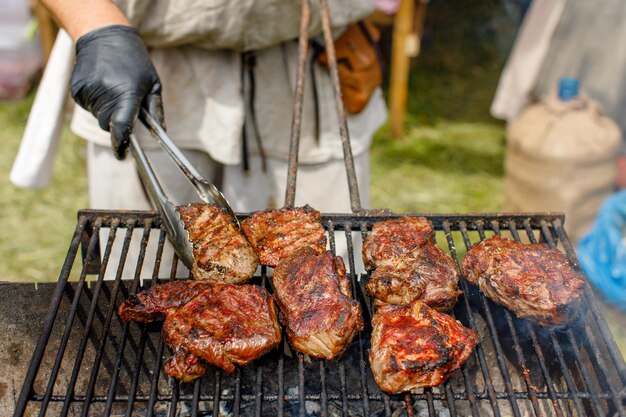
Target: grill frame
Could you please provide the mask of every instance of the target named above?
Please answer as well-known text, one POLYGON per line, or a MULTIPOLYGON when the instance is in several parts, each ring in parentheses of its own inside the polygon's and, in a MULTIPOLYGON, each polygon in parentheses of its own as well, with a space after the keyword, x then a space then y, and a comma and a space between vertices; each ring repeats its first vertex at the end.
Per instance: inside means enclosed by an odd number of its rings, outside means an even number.
MULTIPOLYGON (((160 326, 131 324, 115 327, 117 306, 128 293, 137 292, 140 279, 104 281, 101 277, 105 270, 127 262, 143 263, 150 229, 160 229, 160 220, 156 212, 81 210, 78 214, 77 226, 18 400, 15 414, 64 415, 201 415, 208 405, 213 415, 220 415, 220 407, 226 404, 245 415, 306 415, 307 407, 321 410, 319 415, 393 415, 401 408, 406 415, 418 415, 418 409, 426 409, 429 416, 437 416, 439 408, 447 408, 451 416, 463 415, 466 409, 473 415, 537 415, 626 416, 626 366, 590 288, 586 284, 581 319, 577 324, 564 329, 543 330, 497 306, 462 279, 459 284, 466 295, 460 298, 454 313, 465 325, 479 331, 483 339, 456 377, 465 387, 460 391, 449 381, 440 388, 428 389, 416 394, 388 395, 372 386, 367 354, 369 328, 361 333, 350 347, 351 353, 334 362, 307 359, 298 353, 293 359, 284 354, 284 341, 275 354, 261 359, 229 376, 218 371, 196 383, 186 385, 169 380, 170 396, 162 394, 159 387, 164 379, 160 370, 165 350, 160 335, 160 326), (108 265, 112 243, 125 228, 123 256, 117 265, 108 265), (137 259, 126 259, 133 229, 142 229, 141 250, 137 259), (265 392, 266 370, 276 367, 277 392, 265 392), (107 228, 110 238, 101 249, 98 232, 107 228), (531 375, 529 361, 540 371, 542 386, 537 388, 537 375, 531 375), (96 387, 108 376, 108 388, 105 395, 96 387), (500 334, 509 334, 514 349, 508 349, 500 334), (87 275, 101 272, 92 286, 87 283, 87 275), (123 385, 118 378, 125 368, 130 377, 123 385), (77 282, 72 282, 73 276, 73 267, 81 270, 77 282), (313 379, 320 392, 313 392, 307 387, 313 379), (62 305, 68 311, 67 320, 60 320, 62 305), (61 375, 64 370, 70 375, 65 386, 61 375), (234 382, 232 393, 224 392, 225 386, 234 382), (352 390, 351 381, 358 381, 360 389, 352 390), (91 365, 88 376, 80 369, 91 365), (72 352, 72 343, 79 343, 76 352, 72 352), (62 334, 52 338, 53 328, 62 334), (163 414, 160 405, 164 405, 168 414, 163 414), (122 385, 128 392, 118 393, 122 385), (580 335, 586 336, 579 347, 580 335)), ((578 269, 576 255, 563 227, 564 216, 560 213, 488 214, 410 214, 428 217, 437 232, 438 244, 449 252, 460 269, 460 252, 493 233, 504 233, 518 240, 534 242, 539 240, 562 250, 578 269)), ((364 307, 366 324, 371 316, 371 304, 363 289, 367 276, 358 281, 355 272, 353 231, 364 238, 374 223, 401 215, 361 213, 357 214, 324 214, 321 219, 329 235, 330 248, 335 251, 335 240, 342 232, 350 251, 346 260, 354 296, 364 307)), ((161 229, 156 255, 159 260, 165 243, 165 232, 161 229)), ((268 285, 267 270, 263 267, 256 283, 268 285)), ((161 267, 153 276, 157 284, 166 275, 161 267)), ((169 269, 169 277, 175 277, 177 266, 174 262, 169 269)))

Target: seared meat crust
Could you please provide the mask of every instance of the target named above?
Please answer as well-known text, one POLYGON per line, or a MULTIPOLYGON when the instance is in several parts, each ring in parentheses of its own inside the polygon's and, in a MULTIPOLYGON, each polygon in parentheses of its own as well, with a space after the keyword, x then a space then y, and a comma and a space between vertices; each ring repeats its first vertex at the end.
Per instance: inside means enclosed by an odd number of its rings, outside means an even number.
POLYGON ((210 284, 202 281, 176 280, 162 285, 154 285, 148 289, 137 294, 132 294, 118 307, 118 313, 121 319, 125 322, 132 320, 143 323, 148 323, 157 320, 164 319, 168 313, 178 308, 207 288, 210 284))
POLYGON ((244 365, 268 352, 280 342, 281 332, 277 319, 277 310, 270 293, 257 286, 247 285, 239 286, 214 284, 182 306, 173 313, 168 315, 163 325, 163 333, 166 344, 175 349, 182 349, 228 372, 234 371, 236 365, 244 365))
POLYGON ((202 203, 195 203, 185 206, 178 206, 177 209, 193 244, 194 262, 191 269, 193 278, 218 283, 234 284, 243 282, 251 278, 258 266, 258 258, 252 247, 240 231, 234 219, 224 210, 216 206, 202 203))
POLYGON ((427 243, 406 256, 397 259, 384 262, 375 269, 366 285, 366 290, 375 300, 375 305, 387 304, 405 304, 418 299, 438 311, 443 312, 451 310, 462 292, 458 288, 459 273, 451 257, 433 243, 427 243))
POLYGON ((423 295, 427 285, 427 281, 420 276, 415 265, 415 259, 409 258, 400 258, 397 262, 384 264, 375 269, 365 287, 369 295, 374 298, 374 303, 376 307, 384 304, 407 304, 423 295))
POLYGON ((418 248, 429 242, 433 242, 434 238, 434 231, 429 221, 423 217, 412 217, 406 216, 380 222, 373 225, 371 234, 365 239, 362 251, 362 255, 365 266, 368 270, 374 269, 378 264, 403 257, 418 248))
POLYGON ((471 247, 462 263, 466 281, 478 286, 482 292, 493 301, 504 306, 513 312, 517 317, 529 319, 544 327, 568 323, 573 320, 582 295, 584 280, 582 274, 575 270, 564 254, 557 249, 551 248, 545 244, 525 244, 495 235, 471 247))
POLYGON ((326 238, 319 211, 306 205, 304 207, 286 208, 256 212, 241 222, 241 227, 243 232, 252 245, 260 260, 261 264, 274 267, 283 259, 306 247, 313 249, 316 253, 321 254, 326 250, 326 238))
POLYGON ((244 365, 266 353, 280 342, 281 334, 277 316, 278 311, 272 297, 262 288, 251 285, 238 285, 216 284, 204 281, 179 280, 152 287, 136 295, 132 295, 120 305, 118 312, 123 321, 135 320, 144 323, 165 318, 163 333, 166 344, 175 352, 163 366, 167 374, 183 381, 190 381, 204 374, 206 370, 204 362, 217 366, 229 372, 234 371, 234 364, 244 365))
POLYGON ((355 336, 363 327, 362 313, 359 303, 351 298, 350 284, 346 274, 345 266, 341 257, 334 256, 330 250, 320 255, 314 249, 306 248, 300 252, 282 260, 274 271, 272 279, 276 300, 283 314, 283 320, 291 345, 297 350, 309 355, 320 358, 333 359, 345 350, 355 336))
POLYGON ((477 333, 467 328, 450 316, 438 312, 417 300, 409 304, 401 305, 385 305, 377 309, 372 320, 373 329, 369 359, 374 378, 383 391, 390 393, 397 393, 414 390, 418 388, 438 386, 447 380, 468 358, 479 340, 477 333))
POLYGON ((461 292, 458 288, 459 274, 453 259, 434 243, 434 231, 426 218, 402 217, 377 223, 373 227, 372 232, 365 240, 363 248, 363 259, 369 269, 375 268, 366 286, 367 293, 374 298, 375 305, 390 304, 405 304, 419 299, 440 312, 451 310, 461 292))

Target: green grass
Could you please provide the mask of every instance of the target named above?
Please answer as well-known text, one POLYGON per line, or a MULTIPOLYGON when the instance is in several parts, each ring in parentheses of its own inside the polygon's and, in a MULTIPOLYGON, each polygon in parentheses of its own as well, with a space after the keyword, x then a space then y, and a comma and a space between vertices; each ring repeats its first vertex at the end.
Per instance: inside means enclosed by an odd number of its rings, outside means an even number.
POLYGON ((488 212, 501 211, 503 206, 503 168, 502 164, 504 147, 502 127, 496 124, 442 121, 432 126, 410 125, 405 137, 401 139, 390 139, 385 128, 379 133, 371 150, 371 192, 372 206, 378 208, 389 208, 397 212, 446 213, 488 212))
POLYGON ((0 209, 2 214, 0 220, 0 281, 56 281, 75 227, 77 209, 87 207, 87 192, 86 187, 83 148, 80 140, 65 128, 55 164, 51 182, 48 187, 41 189, 19 189, 9 182, 9 173, 18 150, 21 138, 32 102, 32 96, 24 100, 0 103, 0 141, 3 145, 0 154, 0 209))
POLYGON ((398 212, 445 213, 489 212, 501 211, 503 207, 503 180, 504 125, 490 116, 489 108, 506 54, 501 48, 511 34, 504 34, 498 22, 507 22, 498 0, 463 0, 459 2, 440 1, 429 2, 423 46, 419 57, 413 61, 410 79, 405 137, 392 140, 386 127, 377 133, 371 152, 372 177, 371 194, 372 205, 377 208, 390 208, 398 212))

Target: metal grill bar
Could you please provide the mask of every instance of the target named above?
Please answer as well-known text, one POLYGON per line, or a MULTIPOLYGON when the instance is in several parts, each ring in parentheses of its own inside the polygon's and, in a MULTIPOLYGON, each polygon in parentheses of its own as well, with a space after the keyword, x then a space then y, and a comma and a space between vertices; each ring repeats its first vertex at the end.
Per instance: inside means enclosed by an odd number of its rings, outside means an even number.
MULTIPOLYGON (((62 360, 70 335, 74 318, 74 314, 70 314, 63 334, 58 352, 52 370, 44 397, 42 402, 42 406, 39 415, 44 415, 51 397, 54 384, 59 372, 62 360)), ((78 289, 83 287, 85 279, 86 267, 82 271, 78 285, 78 289)), ((89 246, 90 252, 94 250, 97 240, 97 238, 92 237, 89 241, 89 246)), ((76 295, 72 303, 71 311, 76 311, 79 299, 76 295)), ((100 225, 97 221, 94 227, 94 236, 96 236, 100 226, 100 225)), ((89 258, 87 258, 87 263, 89 262, 89 258)), ((56 306, 58 312, 58 303, 56 306)), ((67 280, 67 275, 64 279, 67 280)))
MULTIPOLYGON (((124 354, 123 354, 129 334, 129 325, 124 323, 121 341, 117 349, 116 362, 108 389, 107 399, 104 411, 104 416, 110 416, 115 395, 119 373, 122 363, 125 359, 124 354)), ((136 292, 139 285, 139 272, 143 263, 150 230, 150 228, 147 222, 143 225, 148 227, 144 227, 140 247, 140 252, 137 261, 137 269, 132 285, 131 292, 136 292)), ((118 268, 118 271, 122 271, 125 263, 120 261, 118 268)))
MULTIPOLYGON (((362 302, 366 327, 342 357, 334 361, 309 360, 298 354, 292 357, 284 354, 285 345, 232 375, 215 370, 193 384, 181 384, 166 377, 161 370, 166 351, 158 325, 123 324, 114 311, 124 297, 139 290, 140 275, 149 253, 156 252, 150 281, 145 281, 144 286, 159 284, 165 234, 160 232, 158 242, 150 242, 150 231, 160 227, 157 214, 147 212, 115 212, 84 211, 79 213, 77 226, 44 327, 23 386, 15 415, 33 414, 46 415, 177 415, 181 414, 306 416, 309 404, 315 405, 323 416, 354 415, 395 415, 400 409, 407 415, 437 416, 441 408, 448 409, 450 416, 487 415, 625 416, 622 394, 626 386, 625 366, 589 289, 585 293, 579 322, 564 329, 540 329, 485 299, 476 288, 461 280, 464 293, 453 312, 454 317, 480 333, 483 341, 460 371, 442 386, 414 394, 390 395, 381 392, 374 382, 367 361, 372 304, 362 288, 369 276, 358 276, 356 268, 356 239, 363 240, 374 223, 396 216, 372 216, 360 214, 323 216, 331 250, 337 251, 340 242, 349 248, 346 259, 354 298, 362 302), (68 280, 80 245, 86 250, 76 283, 68 280), (113 242, 122 241, 122 256, 118 265, 110 260, 113 242), (126 260, 134 270, 133 280, 122 280, 126 260), (97 280, 89 287, 87 277, 96 263, 99 268, 97 280), (128 256, 128 247, 139 246, 137 259, 128 256), (115 272, 115 279, 107 282, 104 277, 107 268, 115 272), (106 243, 101 263, 99 255, 100 235, 106 243), (133 240, 133 232, 142 230, 141 239, 133 240), (90 372, 83 369, 84 363, 90 364, 90 372), (581 334, 587 340, 580 345, 581 334)), ((490 234, 510 234, 515 240, 541 241, 563 250, 575 262, 575 255, 562 227, 562 216, 547 213, 531 215, 427 215, 459 268, 462 255, 457 252, 457 241, 466 250, 490 234)), ((177 275, 178 260, 174 258, 165 277, 173 280, 177 275)), ((271 288, 266 267, 255 283, 271 288)))
MULTIPOLYGON (((468 394, 468 398, 473 415, 480 416, 480 413, 477 408, 476 399, 469 374, 466 367, 462 367, 462 372, 466 390, 468 394)), ((461 265, 458 258, 455 245, 451 234, 450 223, 444 220, 442 227, 446 235, 448 246, 450 248, 451 254, 459 270, 461 270, 461 265)), ((469 327, 476 332, 476 330, 470 311, 469 299, 467 297, 463 297, 466 317, 468 318, 470 325, 469 327)), ((467 294, 468 288, 466 282, 461 280, 460 284, 463 291, 467 294)), ((495 402, 490 397, 492 406, 495 402)), ((494 408, 494 414, 496 411, 494 408)))
MULTIPOLYGON (((497 417, 501 416, 493 384, 483 350, 481 343, 476 347, 475 351, 478 356, 481 367, 486 383, 486 389, 488 393, 495 416, 497 417)), ((472 245, 468 234, 466 222, 460 222, 460 229, 462 234, 466 249, 469 249, 472 245)), ((469 301, 466 297, 466 309, 470 324, 470 328, 475 331, 478 331, 473 315, 470 312, 469 301)), ((463 280, 460 281, 462 289, 465 294, 469 293, 469 285, 463 280)), ((498 352, 498 365, 502 368, 501 358, 502 352, 498 352)), ((489 324, 493 335, 493 327, 491 322, 489 324)), ((458 263, 459 270, 462 271, 462 267, 460 263, 458 263)), ((508 391, 507 393, 510 400, 510 394, 508 391)), ((519 410, 517 410, 516 417, 519 413, 519 410)), ((517 403, 514 407, 517 408, 517 403)))
MULTIPOLYGON (((567 383, 568 389, 572 396, 576 410, 581 415, 589 414, 590 410, 583 411, 581 402, 575 394, 575 391, 572 376, 565 362, 564 354, 556 337, 554 332, 550 332, 550 340, 555 351, 564 376, 567 383)), ((524 224, 524 229, 529 240, 533 243, 538 243, 531 229, 528 224, 524 224)), ((510 223, 509 228, 514 237, 519 240, 519 234, 515 228, 515 225, 511 224, 510 223)), ((581 363, 581 367, 585 376, 587 374, 585 365, 581 360, 580 356, 575 353, 577 360, 581 363)), ((592 402, 595 407, 595 413, 600 409, 600 405, 593 395, 592 398, 592 402)), ((530 325, 534 346, 538 346, 536 339, 537 337, 530 325)), ((543 236, 551 236, 550 231, 542 227, 543 236)), ((588 383, 586 387, 590 387, 588 383)))
MULTIPOLYGON (((606 392, 597 394, 597 396, 588 392, 580 391, 582 392, 560 392, 556 394, 557 398, 564 400, 573 400, 574 398, 585 399, 597 398, 598 399, 607 400, 611 398, 611 394, 606 392)), ((414 393, 409 395, 413 400, 427 401, 427 393, 414 393)), ((92 397, 92 403, 102 403, 107 401, 108 397, 105 395, 97 395, 92 397)), ((140 403, 149 403, 149 395, 138 395, 135 396, 135 402, 140 403)), ((256 396, 252 394, 242 394, 238 399, 248 402, 253 402, 256 396)), ((318 394, 308 394, 304 396, 306 401, 319 401, 322 397, 318 394)), ((515 396, 517 400, 529 400, 528 392, 518 391, 515 396)), ((456 393, 451 397, 455 400, 468 401, 469 399, 467 395, 463 393, 456 393)), ((212 402, 214 398, 213 394, 209 395, 204 395, 200 394, 199 402, 212 402)), ((445 394, 432 393, 432 397, 434 401, 445 401, 447 398, 445 394)), ((369 401, 382 401, 386 394, 374 394, 369 396, 369 401)), ((63 395, 54 395, 49 398, 51 403, 64 401, 66 397, 63 395)), ((157 402, 171 402, 172 397, 168 395, 157 395, 157 402)), ((114 401, 119 402, 126 402, 130 399, 128 395, 118 395, 114 397, 114 401)), ((267 402, 278 401, 278 395, 263 395, 263 399, 267 402)), ((70 398, 72 402, 82 402, 87 398, 83 395, 74 395, 70 398)), ((551 398, 547 392, 539 392, 536 397, 541 400, 547 400, 551 398)), ((327 396, 329 400, 337 401, 341 399, 340 393, 328 394, 327 396)), ((508 399, 508 394, 504 392, 498 392, 495 397, 500 400, 504 400, 508 399)), ((475 396, 475 400, 489 400, 488 393, 483 393, 475 396)), ((298 395, 283 395, 284 399, 290 401, 297 401, 298 395)), ((347 395, 348 401, 356 401, 361 399, 361 395, 347 395)), ((193 398, 193 395, 183 395, 177 399, 190 402, 193 398)), ((236 400, 235 395, 221 396, 223 401, 232 401, 236 400)), ((34 401, 42 402, 43 396, 35 394, 30 398, 34 401)))
MULTIPOLYGON (((558 403, 558 400, 556 395, 556 391, 548 370, 542 348, 538 342, 537 336, 532 325, 527 323, 526 329, 531 338, 533 347, 536 355, 539 360, 540 368, 548 389, 550 397, 553 403, 554 411, 559 416, 564 415, 562 408, 558 403)), ((520 237, 515 226, 512 222, 507 222, 506 226, 515 240, 520 241, 520 237)), ((579 414, 582 414, 582 408, 577 398, 575 400, 575 404, 579 414)), ((496 222, 493 222, 494 230, 496 233, 500 234, 498 226, 496 222)), ((524 373, 524 377, 527 378, 527 373, 524 373)), ((524 369, 527 369, 525 365, 524 363, 524 369)), ((532 391, 536 391, 535 387, 532 391)))
MULTIPOLYGON (((602 383, 608 382, 609 374, 608 368, 598 348, 599 344, 593 331, 591 331, 589 321, 584 326, 586 337, 587 345, 592 351, 593 356, 597 359, 597 364, 601 371, 598 381, 602 383)), ((611 384, 606 384, 611 394, 611 399, 620 417, 626 417, 626 412, 615 387, 611 384)), ((555 248, 556 244, 552 236, 548 231, 547 225, 544 220, 541 229, 549 246, 555 248)), ((577 353, 577 347, 570 328, 568 331, 568 336, 570 336, 570 341, 574 343, 574 352, 577 353)), ((588 304, 593 304, 595 301, 588 296, 589 289, 585 290, 588 304)), ((563 240, 569 244, 567 238, 563 240)), ((584 362, 580 361, 582 366, 584 366, 584 362)), ((600 317, 599 319, 603 321, 600 317)))
MULTIPOLYGON (((94 370, 90 377, 83 406, 82 416, 86 416, 88 413, 90 401, 94 391, 100 365, 104 355, 104 351, 110 328, 111 321, 113 314, 113 310, 115 306, 115 301, 119 288, 121 280, 121 267, 125 262, 126 257, 130 243, 131 238, 134 228, 130 225, 129 225, 124 241, 122 253, 122 258, 118 267, 117 276, 113 290, 113 299, 109 304, 103 328, 104 330, 92 368, 94 370)), ((105 255, 107 261, 110 252, 105 255)), ((100 280, 99 283, 98 290, 100 288, 101 282, 100 280)), ((105 266, 108 262, 104 262, 105 266)), ((92 299, 92 306, 94 302, 92 299)))

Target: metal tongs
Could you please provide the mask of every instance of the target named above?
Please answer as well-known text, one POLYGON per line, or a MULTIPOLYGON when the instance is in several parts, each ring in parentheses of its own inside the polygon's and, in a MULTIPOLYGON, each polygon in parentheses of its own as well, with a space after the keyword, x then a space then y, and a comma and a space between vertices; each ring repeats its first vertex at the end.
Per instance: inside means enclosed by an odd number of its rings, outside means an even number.
MULTIPOLYGON (((178 256, 189 269, 193 263, 193 245, 186 230, 175 205, 167 198, 143 149, 135 135, 131 135, 131 152, 135 160, 141 178, 151 197, 153 203, 159 213, 168 236, 178 256)), ((204 179, 199 172, 190 162, 173 142, 162 127, 145 109, 141 107, 139 119, 184 174, 197 192, 200 199, 206 203, 216 205, 228 211, 239 227, 239 223, 235 214, 230 205, 216 186, 204 179)))

